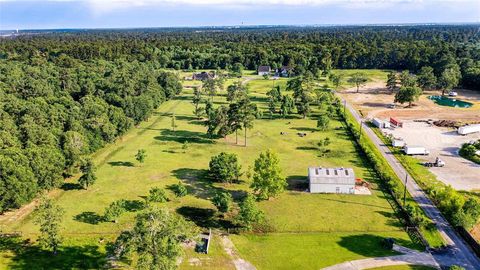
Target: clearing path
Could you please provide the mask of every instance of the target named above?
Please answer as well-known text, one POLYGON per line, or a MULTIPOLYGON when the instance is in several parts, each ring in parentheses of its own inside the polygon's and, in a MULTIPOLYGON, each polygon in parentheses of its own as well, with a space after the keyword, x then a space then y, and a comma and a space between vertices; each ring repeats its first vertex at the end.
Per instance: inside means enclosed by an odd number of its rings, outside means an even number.
POLYGON ((239 270, 256 270, 256 269, 252 264, 245 260, 241 258, 240 257, 238 252, 235 247, 233 242, 225 235, 221 235, 221 242, 223 246, 226 253, 231 257, 236 269, 239 270))
MULTIPOLYGON (((478 269, 477 265, 480 265, 480 260, 470 248, 466 242, 459 236, 451 225, 447 221, 433 203, 396 158, 390 150, 377 136, 370 127, 364 125, 364 129, 366 134, 388 162, 396 174, 400 179, 404 179, 406 176, 414 181, 408 181, 406 186, 408 191, 421 208, 422 208, 428 217, 435 223, 438 230, 450 247, 447 253, 441 254, 436 254, 435 258, 440 264, 448 266, 455 264, 459 265, 469 270, 478 269)), ((348 103, 344 100, 348 110, 353 116, 358 124, 364 121, 357 111, 348 103)))
POLYGON ((421 252, 409 249, 398 245, 394 245, 393 250, 398 252, 405 253, 402 255, 391 256, 385 257, 380 257, 372 258, 350 261, 332 266, 324 268, 322 270, 355 270, 368 269, 380 267, 402 265, 417 265, 430 266, 435 268, 440 269, 440 268, 431 254, 427 252, 421 252))

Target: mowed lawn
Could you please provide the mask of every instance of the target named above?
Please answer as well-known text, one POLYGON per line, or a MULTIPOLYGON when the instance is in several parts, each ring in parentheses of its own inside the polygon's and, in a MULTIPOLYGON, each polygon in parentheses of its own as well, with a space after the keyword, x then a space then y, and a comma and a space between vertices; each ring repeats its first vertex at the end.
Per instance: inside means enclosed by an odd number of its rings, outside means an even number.
MULTIPOLYGON (((315 117, 305 119, 295 116, 284 119, 256 119, 254 128, 247 133, 248 147, 243 147, 243 131, 239 133, 239 145, 235 145, 235 135, 213 140, 206 135, 206 127, 192 114, 191 89, 186 89, 182 95, 163 104, 149 120, 140 124, 114 144, 107 146, 93 157, 97 166, 97 182, 87 190, 79 189, 74 184, 66 185, 66 191, 58 192, 57 201, 66 210, 61 232, 70 246, 90 247, 97 253, 104 254, 106 243, 114 239, 119 232, 132 226, 134 217, 150 187, 167 187, 180 181, 188 185, 189 195, 179 199, 168 191, 171 200, 164 205, 192 220, 198 225, 208 227, 218 227, 213 206, 208 199, 218 190, 229 190, 237 200, 250 190, 245 175, 242 183, 226 185, 209 183, 204 176, 211 156, 224 151, 237 154, 245 171, 251 165, 260 152, 270 148, 279 154, 283 171, 289 183, 288 191, 276 198, 258 203, 276 232, 265 235, 242 234, 231 237, 243 258, 251 262, 260 269, 313 269, 363 257, 390 255, 381 246, 382 237, 392 237, 408 247, 413 245, 401 227, 383 193, 376 189, 375 177, 363 158, 359 156, 351 139, 338 121, 332 121, 329 131, 317 131, 315 117), (357 176, 373 183, 373 196, 310 194, 305 192, 308 166, 341 167, 352 167, 357 176), (118 199, 129 200, 129 211, 115 223, 102 221, 101 217, 106 206, 118 199), (321 158, 316 147, 319 140, 329 136, 331 153, 321 158), (139 164, 134 157, 138 149, 147 149, 146 163, 139 164), (171 113, 176 115, 176 131, 171 128, 171 113), (306 133, 307 137, 298 137, 297 132, 306 133), (188 149, 182 148, 188 140, 188 149)), ((210 255, 200 255, 188 250, 180 268, 186 269, 232 269, 232 265, 221 246, 216 242, 210 255)), ((248 82, 252 98, 262 109, 266 110, 266 92, 274 85, 272 81, 253 76, 248 82)), ((20 222, 3 225, 7 230, 21 231, 26 238, 35 238, 38 232, 30 216, 20 222)), ((15 261, 15 253, 7 258, 0 257, 0 265, 19 264, 15 261)), ((214 100, 216 106, 226 103, 223 92, 214 100)), ((86 256, 85 259, 103 263, 103 256, 86 256)), ((286 78, 274 82, 284 86, 286 78)), ((64 258, 66 263, 75 261, 64 258)))

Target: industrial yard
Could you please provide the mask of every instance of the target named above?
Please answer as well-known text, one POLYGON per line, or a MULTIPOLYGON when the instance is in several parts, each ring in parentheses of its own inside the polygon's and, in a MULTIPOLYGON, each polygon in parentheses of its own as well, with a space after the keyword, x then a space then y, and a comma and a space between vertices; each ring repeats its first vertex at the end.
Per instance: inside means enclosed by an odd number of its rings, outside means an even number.
POLYGON ((479 175, 480 165, 474 163, 459 156, 458 151, 462 144, 475 140, 480 139, 480 133, 475 133, 464 136, 458 135, 456 130, 449 128, 437 127, 426 122, 404 121, 403 128, 387 129, 382 130, 387 134, 391 134, 396 138, 401 138, 408 145, 420 145, 426 148, 431 154, 423 156, 421 155, 417 156, 420 160, 432 162, 437 156, 446 163, 445 167, 433 167, 429 168, 437 177, 441 181, 453 187, 458 190, 480 190, 480 179, 479 175))

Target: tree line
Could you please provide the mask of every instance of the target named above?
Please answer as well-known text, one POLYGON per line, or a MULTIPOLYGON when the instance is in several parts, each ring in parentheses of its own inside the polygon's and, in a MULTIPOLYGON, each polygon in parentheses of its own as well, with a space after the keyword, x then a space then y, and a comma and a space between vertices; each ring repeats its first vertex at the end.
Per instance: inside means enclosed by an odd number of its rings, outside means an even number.
POLYGON ((123 57, 129 61, 152 62, 158 67, 189 70, 204 69, 219 69, 238 70, 242 68, 255 69, 260 65, 269 65, 275 68, 286 66, 293 67, 297 75, 311 70, 314 74, 326 67, 347 69, 372 68, 402 70, 409 70, 416 73, 424 66, 432 67, 436 76, 440 76, 446 66, 454 64, 460 67, 462 85, 469 88, 480 89, 480 51, 477 45, 480 40, 477 25, 439 25, 435 26, 335 27, 295 27, 228 29, 207 29, 138 29, 134 31, 105 30, 59 33, 38 33, 6 39, 0 45, 0 58, 12 60, 27 60, 41 54, 51 61, 67 56, 81 61, 102 59, 110 61, 123 57))
POLYGON ((25 61, 9 60, 0 60, 0 213, 9 209, 19 207, 34 198, 39 191, 61 187, 64 177, 71 176, 80 170, 84 173, 79 182, 85 187, 94 182, 93 165, 87 156, 124 133, 131 127, 148 118, 161 103, 179 93, 183 89, 175 74, 157 71, 152 63, 147 63, 122 59, 111 61, 82 61, 68 57, 59 57, 53 61, 44 55, 40 54, 25 61))

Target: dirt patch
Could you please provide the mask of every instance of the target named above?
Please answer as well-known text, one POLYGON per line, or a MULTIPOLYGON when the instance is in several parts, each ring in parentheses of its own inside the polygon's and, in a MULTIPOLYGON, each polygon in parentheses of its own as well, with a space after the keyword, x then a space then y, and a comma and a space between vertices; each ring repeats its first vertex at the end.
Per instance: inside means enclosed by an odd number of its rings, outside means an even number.
POLYGON ((456 90, 458 93, 457 99, 471 102, 475 105, 470 108, 456 108, 438 105, 428 98, 428 96, 442 94, 438 91, 426 91, 419 99, 412 108, 407 108, 407 105, 398 105, 393 109, 387 107, 393 103, 395 93, 387 89, 384 82, 377 81, 368 84, 357 93, 355 88, 350 88, 340 92, 340 95, 356 108, 364 117, 371 118, 375 117, 387 119, 393 117, 405 120, 411 120, 421 118, 444 120, 454 120, 468 123, 480 120, 480 92, 468 90, 456 90))
POLYGON ((233 264, 234 264, 236 269, 239 270, 256 270, 256 269, 252 264, 245 260, 241 258, 233 243, 228 236, 222 234, 221 238, 221 242, 223 247, 225 251, 232 259, 233 264))

